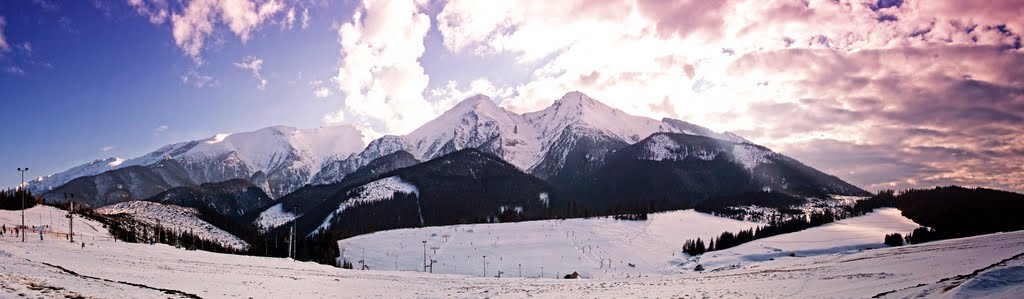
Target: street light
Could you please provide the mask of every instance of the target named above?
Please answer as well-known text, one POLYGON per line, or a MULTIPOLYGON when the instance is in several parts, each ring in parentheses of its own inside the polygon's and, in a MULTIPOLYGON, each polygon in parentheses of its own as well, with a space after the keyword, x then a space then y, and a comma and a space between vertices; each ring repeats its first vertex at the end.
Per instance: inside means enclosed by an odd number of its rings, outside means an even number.
POLYGON ((21 172, 21 184, 19 185, 21 189, 21 195, 20 193, 21 198, 22 208, 21 215, 22 221, 21 225, 22 235, 22 242, 26 242, 25 234, 24 230, 25 226, 25 198, 24 173, 30 169, 26 167, 27 168, 17 168, 18 171, 21 172))
POLYGON ((69 238, 70 242, 74 243, 73 234, 73 222, 74 202, 73 204, 74 197, 74 193, 64 193, 64 197, 69 204, 69 210, 67 216, 69 219, 69 238))

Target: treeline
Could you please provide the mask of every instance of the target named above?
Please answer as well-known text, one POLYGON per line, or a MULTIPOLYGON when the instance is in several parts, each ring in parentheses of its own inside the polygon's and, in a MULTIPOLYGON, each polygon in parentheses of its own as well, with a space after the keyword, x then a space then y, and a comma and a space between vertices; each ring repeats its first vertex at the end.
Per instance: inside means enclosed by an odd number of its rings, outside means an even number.
POLYGON ((830 210, 825 210, 821 212, 813 212, 805 216, 791 217, 783 221, 770 223, 769 225, 739 231, 735 233, 727 231, 722 233, 716 238, 711 239, 706 246, 700 238, 694 240, 690 239, 685 241, 682 250, 686 253, 692 256, 699 255, 711 251, 727 249, 749 242, 759 239, 800 231, 805 229, 831 223, 840 220, 840 216, 830 210))
MULTIPOLYGON (((787 217, 801 215, 805 213, 801 210, 792 208, 804 204, 808 201, 801 197, 785 193, 774 191, 753 191, 732 195, 718 196, 712 197, 695 205, 694 209, 699 212, 740 220, 745 220, 746 210, 735 208, 742 206, 756 206, 768 208, 772 208, 779 213, 781 217, 787 217)), ((770 215, 750 215, 762 219, 771 219, 770 215)))
POLYGON ((20 188, 14 188, 0 191, 0 209, 7 210, 22 210, 22 198, 24 198, 25 209, 30 208, 42 202, 40 200, 32 195, 31 191, 20 188))
POLYGON ((948 186, 929 189, 910 189, 897 193, 892 190, 884 190, 869 199, 857 202, 854 208, 855 212, 862 214, 881 207, 895 207, 902 211, 902 215, 924 226, 915 230, 903 239, 908 243, 913 244, 945 239, 966 237, 999 232, 1013 231, 1024 229, 1024 217, 1020 217, 1020 211, 1024 210, 1024 195, 1012 192, 982 188, 967 188, 956 186, 948 186))

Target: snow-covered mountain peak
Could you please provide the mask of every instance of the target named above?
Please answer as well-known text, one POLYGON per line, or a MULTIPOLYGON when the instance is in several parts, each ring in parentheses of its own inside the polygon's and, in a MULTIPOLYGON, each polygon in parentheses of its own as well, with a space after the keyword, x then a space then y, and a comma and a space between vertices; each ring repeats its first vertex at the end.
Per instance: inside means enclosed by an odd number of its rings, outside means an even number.
POLYGON ((337 126, 303 129, 286 126, 273 126, 247 132, 228 134, 219 134, 203 139, 172 144, 142 156, 131 159, 110 158, 96 161, 72 168, 64 172, 36 179, 30 185, 34 192, 41 193, 60 186, 75 178, 94 175, 130 166, 143 166, 152 165, 171 158, 181 163, 195 183, 216 182, 239 178, 248 178, 260 172, 271 181, 268 193, 279 196, 307 183, 326 162, 343 159, 361 151, 374 136, 367 136, 369 131, 352 125, 337 126))
POLYGON ((456 104, 452 110, 459 110, 459 107, 463 107, 463 109, 480 109, 476 106, 487 105, 497 107, 497 104, 493 102, 491 98, 485 95, 481 94, 477 94, 463 100, 456 104))
POLYGON ((657 131, 661 122, 645 117, 631 115, 609 106, 578 91, 568 93, 548 107, 540 111, 524 114, 525 118, 536 126, 541 136, 557 135, 567 127, 574 126, 597 130, 607 135, 616 137, 629 143, 634 143, 657 131))
POLYGON ((447 152, 468 147, 476 147, 498 136, 512 136, 521 120, 519 116, 500 107, 487 96, 477 95, 464 100, 437 118, 425 124, 404 137, 411 147, 410 151, 418 158, 431 158, 447 152), (447 146, 455 148, 445 148, 447 146))
POLYGON ((729 132, 719 133, 713 131, 707 128, 684 121, 670 118, 663 118, 658 129, 659 132, 680 133, 692 135, 703 136, 738 143, 750 143, 749 141, 739 136, 729 132))

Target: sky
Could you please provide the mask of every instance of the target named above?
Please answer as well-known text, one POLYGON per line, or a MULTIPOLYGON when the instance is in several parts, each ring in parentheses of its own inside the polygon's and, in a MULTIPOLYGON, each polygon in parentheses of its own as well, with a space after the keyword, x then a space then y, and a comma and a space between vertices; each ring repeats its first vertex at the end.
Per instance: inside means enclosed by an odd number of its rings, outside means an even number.
POLYGON ((13 0, 0 2, 0 105, 3 109, 0 156, 2 186, 18 184, 18 167, 29 167, 28 178, 47 175, 99 158, 140 156, 165 144, 278 125, 306 128, 356 123, 382 134, 404 134, 435 117, 462 99, 478 93, 488 95, 505 108, 519 113, 543 109, 567 92, 577 90, 624 112, 656 118, 678 118, 716 130, 733 132, 871 191, 955 184, 1024 191, 1024 49, 1020 46, 1024 25, 1024 0, 961 1, 861 0, 598 0, 388 1, 366 0, 148 0, 104 1, 13 0))

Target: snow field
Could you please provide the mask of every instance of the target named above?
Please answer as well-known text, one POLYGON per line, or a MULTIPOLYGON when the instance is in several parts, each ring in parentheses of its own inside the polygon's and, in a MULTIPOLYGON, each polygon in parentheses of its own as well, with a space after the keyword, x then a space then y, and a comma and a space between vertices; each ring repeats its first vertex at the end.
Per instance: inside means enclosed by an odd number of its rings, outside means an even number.
POLYGON ((241 256, 182 250, 168 246, 116 242, 93 242, 84 248, 59 240, 19 242, 9 238, 0 238, 0 297, 64 297, 72 294, 104 298, 163 298, 193 295, 205 298, 453 298, 574 298, 697 297, 720 298, 866 298, 887 292, 887 297, 900 298, 928 289, 930 297, 964 297, 955 293, 968 287, 991 298, 1013 298, 1020 294, 1012 270, 1019 262, 983 271, 978 277, 996 279, 996 284, 962 283, 957 290, 944 291, 949 278, 969 274, 1024 252, 1024 231, 889 248, 751 263, 740 268, 717 272, 685 271, 676 275, 643 277, 567 280, 516 278, 494 278, 409 272, 347 270, 311 263, 296 262, 285 259, 241 256))
POLYGON ((423 271, 424 260, 423 251, 426 246, 427 258, 437 261, 433 268, 433 273, 459 274, 484 277, 484 260, 486 255, 487 277, 494 277, 501 271, 503 277, 518 277, 521 265, 522 277, 539 277, 554 278, 576 271, 586 278, 611 277, 661 276, 680 272, 675 265, 685 260, 678 252, 686 239, 699 237, 706 240, 726 230, 736 231, 757 226, 758 223, 738 221, 688 210, 651 214, 648 221, 629 221, 606 218, 554 220, 493 224, 476 224, 394 230, 359 236, 339 241, 342 258, 351 262, 358 268, 361 260, 372 269, 408 271, 423 271))

